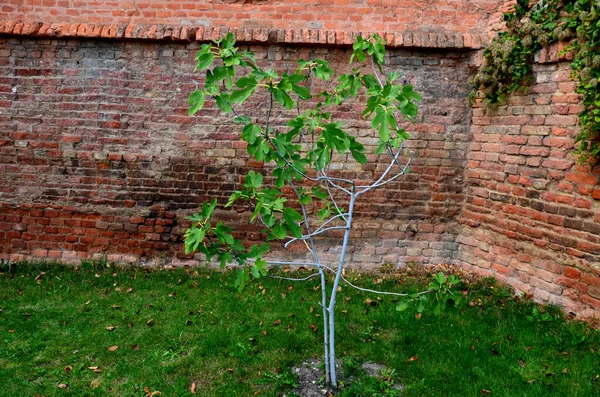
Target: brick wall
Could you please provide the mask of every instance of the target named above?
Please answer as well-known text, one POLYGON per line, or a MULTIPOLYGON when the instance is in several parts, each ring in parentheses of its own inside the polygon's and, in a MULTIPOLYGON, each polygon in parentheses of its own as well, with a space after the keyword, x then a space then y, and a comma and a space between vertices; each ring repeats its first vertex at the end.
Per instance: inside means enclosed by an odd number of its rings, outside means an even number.
MULTIPOLYGON (((63 260, 109 255, 111 259, 127 260, 184 258, 180 238, 187 225, 183 219, 203 201, 217 195, 222 202, 239 183, 239 173, 249 167, 260 167, 246 158, 231 121, 211 108, 197 117, 187 117, 186 97, 195 87, 192 73, 197 43, 170 43, 55 39, 37 40, 20 37, 0 38, 0 196, 3 204, 0 219, 0 241, 3 257, 22 255, 59 258, 63 260)), ((464 100, 468 92, 468 52, 395 49, 389 53, 390 68, 403 73, 405 82, 414 84, 424 98, 409 146, 415 153, 413 173, 365 198, 357 206, 358 216, 354 237, 364 238, 351 251, 350 261, 357 265, 387 262, 402 263, 413 261, 433 264, 450 261, 457 249, 455 217, 463 200, 462 170, 468 145, 470 112, 464 100)), ((262 63, 281 70, 292 68, 298 58, 324 57, 331 61, 334 67, 346 71, 349 49, 316 47, 250 46, 262 63)), ((354 106, 346 106, 335 113, 367 144, 374 142, 366 122, 360 120, 354 106)), ((381 163, 355 168, 343 163, 338 166, 341 175, 368 180, 381 171, 381 163)), ((256 229, 247 227, 236 212, 223 212, 222 218, 238 223, 238 233, 249 240, 259 239, 256 229)), ((337 249, 332 239, 331 251, 337 249)))
POLYGON ((166 24, 194 26, 214 26, 232 28, 315 29, 351 31, 465 33, 478 34, 486 33, 488 29, 488 18, 499 10, 503 0, 477 0, 466 2, 462 0, 404 1, 376 0, 309 0, 303 1, 281 0, 239 0, 177 1, 139 0, 118 1, 112 0, 80 1, 76 0, 6 0, 0 7, 0 20, 19 20, 27 22, 56 22, 106 24, 166 24))
POLYGON ((569 79, 570 70, 568 62, 559 62, 557 45, 540 52, 539 63, 534 66, 534 85, 511 97, 507 105, 489 111, 479 106, 473 110, 472 140, 465 177, 468 188, 466 201, 460 217, 463 228, 458 239, 460 245, 459 262, 471 269, 485 275, 493 275, 540 301, 553 303, 578 313, 600 310, 600 166, 578 165, 573 153, 574 139, 579 127, 577 115, 581 110, 580 97, 574 93, 575 83, 569 79))

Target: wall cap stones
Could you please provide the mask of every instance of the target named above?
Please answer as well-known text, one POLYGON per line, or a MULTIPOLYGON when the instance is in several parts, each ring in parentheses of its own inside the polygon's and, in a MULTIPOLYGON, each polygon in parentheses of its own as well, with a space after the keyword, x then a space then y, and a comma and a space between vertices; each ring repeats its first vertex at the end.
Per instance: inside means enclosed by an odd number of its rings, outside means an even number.
MULTIPOLYGON (((310 29, 281 29, 249 28, 231 29, 224 27, 186 26, 147 24, 107 24, 24 22, 16 20, 0 21, 0 35, 21 36, 40 38, 94 38, 172 41, 187 42, 199 41, 206 42, 219 38, 232 31, 238 41, 244 43, 256 43, 343 46, 351 45, 359 34, 366 37, 377 32, 352 32, 340 30, 310 29)), ((388 47, 394 48, 403 47, 476 50, 485 47, 489 39, 484 35, 451 33, 407 32, 387 32, 380 35, 386 39, 388 47)))

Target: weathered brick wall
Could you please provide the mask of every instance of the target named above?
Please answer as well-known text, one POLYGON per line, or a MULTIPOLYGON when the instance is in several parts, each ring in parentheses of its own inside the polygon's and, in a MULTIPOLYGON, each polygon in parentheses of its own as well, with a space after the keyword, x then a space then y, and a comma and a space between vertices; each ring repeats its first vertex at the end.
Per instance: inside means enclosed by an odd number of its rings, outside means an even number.
MULTIPOLYGON (((36 40, 19 37, 0 38, 0 194, 3 212, 0 216, 0 242, 3 257, 18 255, 67 259, 107 256, 112 260, 123 260, 183 258, 181 236, 186 226, 184 217, 213 195, 223 201, 239 182, 239 172, 248 167, 260 166, 249 161, 229 119, 210 108, 198 117, 187 117, 186 97, 195 87, 193 80, 194 53, 200 44, 81 40, 36 40)), ((468 52, 395 50, 389 53, 390 68, 402 72, 406 83, 413 83, 424 98, 409 146, 415 153, 411 174, 366 198, 357 205, 359 215, 353 237, 363 237, 351 251, 350 261, 355 264, 423 262, 433 264, 449 261, 457 250, 455 217, 463 200, 462 172, 469 141, 470 112, 464 100, 468 92, 468 52)), ((348 49, 273 46, 251 46, 261 63, 282 70, 294 67, 296 58, 320 57, 329 59, 336 69, 347 70, 348 49)), ((372 145, 367 122, 360 120, 354 106, 346 106, 335 113, 361 138, 372 145)), ((381 171, 382 164, 355 168, 341 164, 340 174, 368 180, 381 171)), ((222 217, 239 224, 238 232, 250 241, 259 238, 255 228, 247 228, 236 212, 224 212, 222 217)))
POLYGON ((195 26, 214 26, 231 28, 318 29, 346 31, 361 31, 461 33, 481 34, 488 31, 488 20, 504 2, 500 0, 475 0, 466 2, 462 0, 404 1, 376 0, 315 0, 303 1, 281 0, 239 0, 175 1, 143 0, 118 1, 112 0, 82 1, 52 0, 35 1, 23 0, 7 0, 0 7, 0 20, 19 20, 29 22, 59 22, 101 24, 167 24, 195 26))
POLYGON ((460 244, 459 262, 475 271, 487 275, 493 275, 540 301, 554 303, 578 313, 600 309, 600 166, 578 165, 573 153, 574 139, 579 127, 577 115, 581 110, 580 97, 574 93, 575 83, 569 79, 569 62, 558 62, 557 45, 540 53, 540 62, 534 66, 534 85, 511 97, 507 105, 491 111, 478 106, 473 112, 472 139, 466 172, 467 197, 459 220, 464 226, 458 240, 460 244))

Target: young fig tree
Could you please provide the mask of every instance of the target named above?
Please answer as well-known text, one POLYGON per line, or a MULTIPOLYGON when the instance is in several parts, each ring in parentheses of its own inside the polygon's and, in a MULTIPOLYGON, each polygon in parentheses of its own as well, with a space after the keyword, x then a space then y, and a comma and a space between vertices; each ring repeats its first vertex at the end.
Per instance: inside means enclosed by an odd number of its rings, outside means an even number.
POLYGON ((248 171, 239 190, 232 193, 224 207, 243 204, 251 208, 250 222, 260 225, 267 241, 249 247, 233 236, 231 228, 213 220, 217 199, 202 204, 201 212, 190 217, 192 223, 185 235, 185 253, 202 252, 208 261, 215 259, 224 267, 231 264, 238 265, 235 286, 240 289, 251 279, 267 276, 268 265, 309 266, 316 270, 310 277, 320 277, 323 321, 325 377, 328 383, 336 388, 335 309, 338 287, 342 282, 367 292, 405 296, 396 309, 404 310, 413 302, 421 312, 430 295, 438 298, 434 311, 441 310, 446 302, 458 300, 451 294, 450 287, 458 282, 456 277, 438 274, 430 285, 430 290, 409 295, 363 289, 350 283, 343 274, 357 200, 370 191, 393 182, 407 172, 412 157, 404 155, 404 142, 409 136, 402 126, 417 117, 417 103, 421 98, 411 85, 398 84, 399 73, 393 72, 384 77, 383 68, 385 52, 384 40, 378 34, 366 39, 359 36, 354 44, 350 61, 358 64, 350 73, 341 74, 334 80, 334 72, 326 60, 299 60, 294 70, 280 72, 260 67, 253 54, 237 47, 232 33, 221 39, 201 46, 196 57, 196 70, 204 74, 203 80, 189 97, 190 115, 197 114, 209 100, 237 123, 240 138, 246 142, 249 156, 265 164, 261 171, 248 171), (367 183, 345 177, 343 173, 334 173, 330 167, 333 162, 354 161, 360 164, 367 164, 366 148, 334 115, 339 107, 351 100, 355 102, 365 97, 361 117, 369 121, 377 137, 375 153, 387 159, 383 171, 367 183), (266 258, 271 243, 277 241, 285 248, 293 244, 303 244, 312 259, 307 261, 273 261, 266 258), (319 256, 319 236, 340 230, 343 235, 339 257, 334 263, 324 263, 319 256), (326 272, 334 274, 330 286, 326 272), (324 87, 315 94, 315 87, 324 87))

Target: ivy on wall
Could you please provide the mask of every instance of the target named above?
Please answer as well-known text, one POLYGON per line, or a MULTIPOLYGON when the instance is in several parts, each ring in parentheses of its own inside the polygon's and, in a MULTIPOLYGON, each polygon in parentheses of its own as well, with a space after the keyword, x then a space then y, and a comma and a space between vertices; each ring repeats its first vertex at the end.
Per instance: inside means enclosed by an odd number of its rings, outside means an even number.
POLYGON ((503 15, 508 29, 498 34, 484 53, 484 62, 472 80, 473 89, 470 97, 471 103, 480 97, 490 106, 503 102, 507 96, 531 80, 534 54, 545 46, 560 41, 570 41, 566 51, 572 52, 572 78, 577 81, 576 92, 582 95, 584 110, 579 114, 581 129, 576 138, 576 151, 581 162, 589 160, 595 162, 600 161, 600 90, 597 83, 600 78, 600 0, 543 0, 532 3, 528 0, 518 0, 513 10, 503 15))

